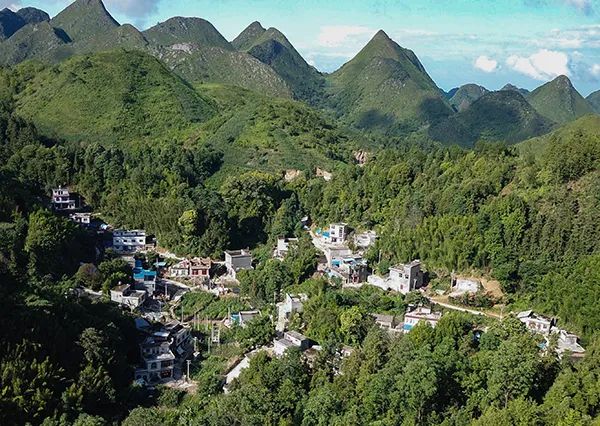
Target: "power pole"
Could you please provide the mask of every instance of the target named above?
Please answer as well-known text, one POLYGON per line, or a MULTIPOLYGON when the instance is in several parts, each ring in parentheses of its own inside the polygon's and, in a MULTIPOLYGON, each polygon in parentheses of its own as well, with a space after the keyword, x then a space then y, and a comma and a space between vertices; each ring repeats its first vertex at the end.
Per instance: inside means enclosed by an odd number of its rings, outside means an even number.
POLYGON ((187 370, 186 381, 189 382, 190 378, 190 366, 191 360, 188 359, 186 362, 187 362, 187 370))

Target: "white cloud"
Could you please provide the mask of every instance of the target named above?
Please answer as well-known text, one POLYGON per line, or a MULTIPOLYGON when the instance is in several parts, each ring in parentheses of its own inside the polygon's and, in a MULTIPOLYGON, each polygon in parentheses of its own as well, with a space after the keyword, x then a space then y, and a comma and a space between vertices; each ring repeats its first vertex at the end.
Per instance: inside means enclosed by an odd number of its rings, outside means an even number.
POLYGON ((600 77, 600 64, 597 63, 592 65, 591 66, 589 69, 590 74, 595 77, 597 78, 600 77))
POLYGON ((506 64, 511 68, 520 73, 535 79, 543 81, 549 80, 561 75, 570 75, 569 62, 569 58, 566 53, 543 49, 527 57, 512 55, 507 59, 506 64))
POLYGON ((319 45, 325 47, 338 47, 357 41, 356 39, 363 40, 373 35, 376 31, 370 28, 363 26, 356 26, 339 25, 335 26, 324 26, 320 28, 320 32, 317 40, 319 45))
POLYGON ((583 13, 588 14, 592 13, 593 9, 591 0, 564 0, 566 4, 575 8, 581 12, 583 13))
POLYGON ((482 55, 477 58, 474 63, 475 68, 476 68, 483 71, 487 73, 495 72, 498 68, 498 62, 495 60, 488 57, 489 56, 482 55))
POLYGON ((108 9, 113 11, 135 19, 144 18, 158 11, 158 5, 161 0, 105 0, 105 4, 108 9))
POLYGON ((21 1, 15 0, 0 0, 0 9, 8 8, 9 9, 15 11, 21 8, 22 6, 21 1))

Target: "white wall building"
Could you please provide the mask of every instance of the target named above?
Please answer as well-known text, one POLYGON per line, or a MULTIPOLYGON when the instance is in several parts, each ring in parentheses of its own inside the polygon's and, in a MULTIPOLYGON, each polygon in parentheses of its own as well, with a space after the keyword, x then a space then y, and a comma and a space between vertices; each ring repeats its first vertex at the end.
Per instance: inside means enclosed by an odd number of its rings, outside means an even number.
POLYGON ((71 210, 75 210, 77 206, 76 205, 76 200, 72 199, 71 196, 70 191, 66 188, 59 187, 52 190, 52 205, 54 209, 58 211, 71 210))
POLYGON ((146 299, 146 291, 133 290, 130 285, 126 284, 125 285, 121 285, 110 290, 111 301, 118 303, 131 308, 135 309, 142 305, 146 299))
POLYGON ((297 244, 299 238, 293 238, 279 237, 277 241, 277 246, 274 252, 274 257, 280 259, 285 258, 290 249, 290 245, 297 244))
POLYGON ((419 260, 415 260, 408 264, 398 265, 389 269, 389 275, 386 277, 382 277, 375 275, 368 276, 367 282, 385 290, 391 290, 406 294, 419 288, 423 285, 423 275, 421 269, 421 264, 419 260))
POLYGON ((113 249, 120 253, 129 253, 143 251, 146 247, 146 234, 144 230, 113 230, 113 249))
POLYGON ((404 320, 403 329, 406 334, 420 322, 424 322, 428 323, 433 327, 435 327, 442 316, 442 313, 438 312, 432 312, 431 308, 422 306, 413 309, 409 309, 405 315, 404 320))

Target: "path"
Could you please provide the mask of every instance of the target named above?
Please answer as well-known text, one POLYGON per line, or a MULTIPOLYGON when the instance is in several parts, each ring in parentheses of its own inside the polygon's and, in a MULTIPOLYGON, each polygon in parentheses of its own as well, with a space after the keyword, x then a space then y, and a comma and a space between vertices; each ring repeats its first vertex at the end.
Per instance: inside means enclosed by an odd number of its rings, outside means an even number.
POLYGON ((466 308, 454 305, 446 302, 442 302, 439 298, 429 298, 432 304, 438 305, 448 309, 469 313, 474 315, 490 317, 496 319, 502 319, 501 315, 494 312, 489 311, 483 311, 475 309, 470 308, 466 308))

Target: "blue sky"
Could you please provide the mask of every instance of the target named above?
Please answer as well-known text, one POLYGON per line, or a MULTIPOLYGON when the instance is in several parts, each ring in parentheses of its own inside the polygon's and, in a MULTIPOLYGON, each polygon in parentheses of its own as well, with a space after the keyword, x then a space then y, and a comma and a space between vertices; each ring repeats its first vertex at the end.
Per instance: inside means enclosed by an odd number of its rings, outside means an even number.
MULTIPOLYGON (((121 23, 129 22, 142 29, 173 16, 197 16, 211 21, 226 38, 232 39, 252 21, 258 20, 266 27, 273 26, 283 31, 304 57, 321 71, 331 72, 355 55, 378 29, 383 29, 402 46, 414 50, 438 85, 445 90, 471 81, 496 90, 508 82, 531 89, 561 74, 567 74, 582 94, 586 95, 600 88, 600 0, 330 0, 105 0, 106 7, 121 23)), ((27 5, 39 7, 54 15, 68 4, 70 0, 0 0, 0 5, 15 7, 27 5)))

